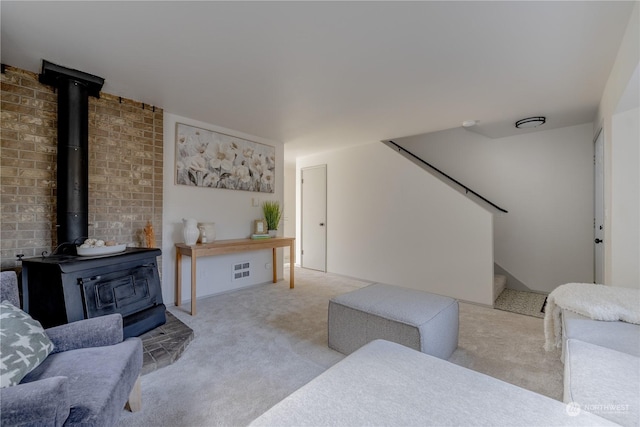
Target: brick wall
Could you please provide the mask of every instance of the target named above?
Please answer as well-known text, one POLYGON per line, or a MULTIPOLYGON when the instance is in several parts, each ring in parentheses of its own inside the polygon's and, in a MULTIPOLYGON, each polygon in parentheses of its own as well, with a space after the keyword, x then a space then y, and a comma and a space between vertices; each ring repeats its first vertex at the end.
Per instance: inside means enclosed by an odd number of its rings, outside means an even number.
MULTIPOLYGON (((7 66, 1 77, 0 155, 0 238, 0 267, 4 269, 20 267, 15 254, 23 254, 27 257, 39 256, 43 250, 51 253, 57 245, 56 227, 57 96, 53 88, 38 83, 38 74, 7 66)), ((144 246, 143 228, 149 220, 153 223, 157 247, 162 245, 163 110, 134 101, 102 93, 100 99, 89 97, 89 237, 111 240, 136 246, 144 246)))

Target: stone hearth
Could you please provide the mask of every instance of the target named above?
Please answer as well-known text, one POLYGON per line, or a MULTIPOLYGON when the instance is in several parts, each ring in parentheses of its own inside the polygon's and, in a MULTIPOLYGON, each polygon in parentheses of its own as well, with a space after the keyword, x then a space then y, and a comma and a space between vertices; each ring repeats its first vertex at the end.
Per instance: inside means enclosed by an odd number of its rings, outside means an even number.
POLYGON ((143 362, 142 375, 149 373, 155 370, 169 365, 176 361, 181 355, 193 338, 194 334, 193 330, 167 311, 166 314, 167 322, 164 324, 140 336, 143 342, 143 362))

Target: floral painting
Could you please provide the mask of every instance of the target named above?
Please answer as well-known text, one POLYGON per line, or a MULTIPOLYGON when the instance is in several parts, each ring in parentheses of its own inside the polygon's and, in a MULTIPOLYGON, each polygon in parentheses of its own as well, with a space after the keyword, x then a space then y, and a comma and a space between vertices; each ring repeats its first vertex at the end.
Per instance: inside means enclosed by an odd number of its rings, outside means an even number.
POLYGON ((269 146, 216 132, 178 123, 176 127, 176 184, 183 185, 273 193, 274 189, 275 169, 275 147, 269 146))

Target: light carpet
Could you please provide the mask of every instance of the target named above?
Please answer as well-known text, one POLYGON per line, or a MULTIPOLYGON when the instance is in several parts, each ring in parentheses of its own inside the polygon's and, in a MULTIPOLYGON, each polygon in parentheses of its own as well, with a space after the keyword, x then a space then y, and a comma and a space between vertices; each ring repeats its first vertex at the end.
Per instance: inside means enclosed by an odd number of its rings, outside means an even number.
MULTIPOLYGON (((296 269, 296 289, 290 290, 286 281, 258 286, 199 300, 197 316, 193 317, 182 309, 168 308, 172 313, 195 331, 195 337, 181 357, 174 364, 142 376, 143 411, 136 413, 123 412, 119 426, 245 426, 282 399, 345 357, 327 347, 327 306, 331 297, 368 285, 368 282, 302 269, 296 269)), ((456 363, 557 399, 562 397, 562 368, 558 352, 544 352, 543 320, 468 304, 460 303, 460 345, 450 360, 456 363)))

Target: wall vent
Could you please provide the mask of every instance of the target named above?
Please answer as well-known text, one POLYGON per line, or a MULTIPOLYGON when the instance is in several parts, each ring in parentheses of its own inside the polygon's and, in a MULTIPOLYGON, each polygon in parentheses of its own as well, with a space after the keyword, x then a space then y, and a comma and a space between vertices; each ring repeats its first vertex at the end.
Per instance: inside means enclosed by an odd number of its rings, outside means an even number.
POLYGON ((250 263, 247 261, 243 262, 237 263, 232 266, 232 281, 242 280, 250 277, 250 263))

